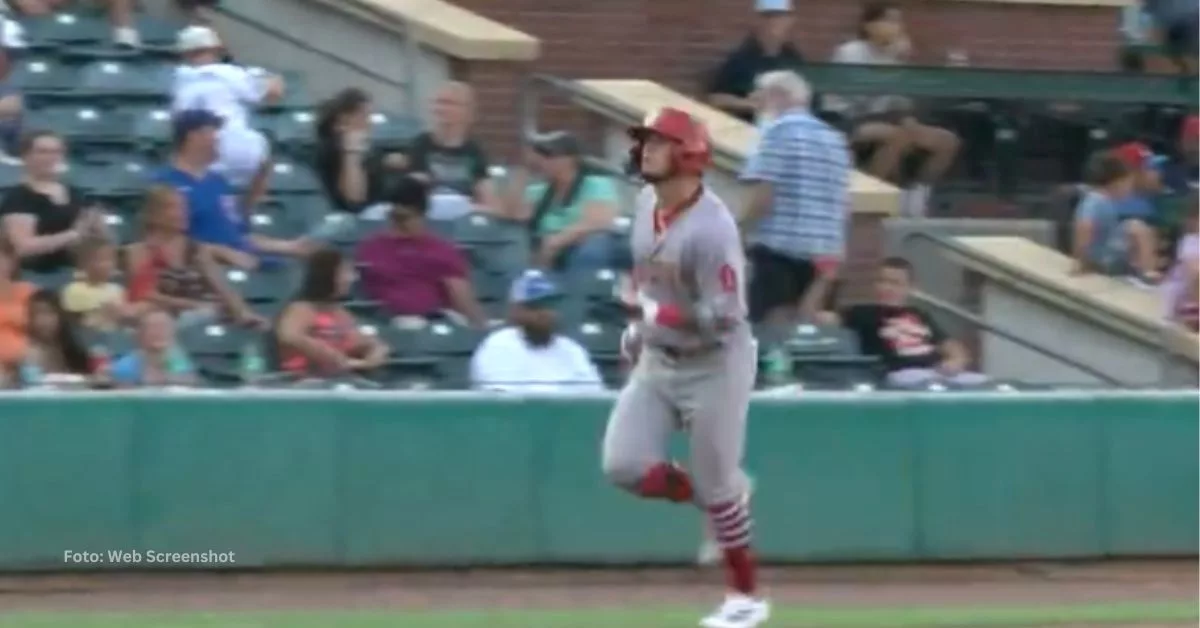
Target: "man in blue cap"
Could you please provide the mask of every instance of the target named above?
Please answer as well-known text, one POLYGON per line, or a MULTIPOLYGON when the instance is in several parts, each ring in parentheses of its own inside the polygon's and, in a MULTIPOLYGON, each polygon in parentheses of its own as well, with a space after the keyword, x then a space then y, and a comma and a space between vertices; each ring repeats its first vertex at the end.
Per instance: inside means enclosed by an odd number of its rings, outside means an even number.
POLYGON ((187 200, 189 236, 198 242, 218 246, 244 254, 247 258, 238 265, 255 266, 261 254, 293 255, 303 256, 312 248, 308 240, 280 240, 250 233, 246 210, 237 190, 224 176, 212 168, 217 158, 217 132, 224 121, 208 110, 193 109, 178 112, 173 119, 173 153, 169 164, 155 175, 154 181, 166 184, 176 189, 187 200))
POLYGON ((557 333, 557 316, 554 308, 563 296, 554 282, 540 270, 527 270, 515 280, 510 291, 510 326, 494 331, 480 344, 471 361, 471 380, 476 388, 495 391, 594 392, 604 389, 599 373, 586 349, 573 339, 557 333))
POLYGON ((755 29, 723 62, 708 85, 708 100, 711 105, 748 122, 753 122, 756 109, 753 94, 757 77, 762 74, 778 70, 798 70, 805 60, 790 41, 792 26, 794 19, 791 0, 756 0, 755 7, 759 18, 755 29))

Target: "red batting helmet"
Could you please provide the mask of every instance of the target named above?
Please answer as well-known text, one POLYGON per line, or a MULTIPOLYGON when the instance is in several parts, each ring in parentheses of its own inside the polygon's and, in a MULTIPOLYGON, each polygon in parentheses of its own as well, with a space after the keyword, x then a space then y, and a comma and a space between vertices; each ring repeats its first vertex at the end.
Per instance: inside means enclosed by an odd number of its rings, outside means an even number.
POLYGON ((647 116, 642 125, 631 127, 628 131, 628 136, 635 141, 630 154, 632 172, 640 172, 643 144, 649 136, 658 135, 674 142, 676 146, 673 152, 673 174, 678 173, 700 175, 711 164, 712 150, 709 135, 703 124, 686 112, 675 108, 664 108, 647 116))

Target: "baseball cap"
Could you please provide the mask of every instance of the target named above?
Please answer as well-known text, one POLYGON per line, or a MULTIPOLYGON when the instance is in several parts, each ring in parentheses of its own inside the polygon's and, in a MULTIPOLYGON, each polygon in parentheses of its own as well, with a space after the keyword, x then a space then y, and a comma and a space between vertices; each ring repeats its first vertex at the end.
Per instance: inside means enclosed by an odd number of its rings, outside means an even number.
POLYGON ((531 269, 525 271, 513 282, 510 292, 510 302, 517 304, 527 304, 543 303, 557 299, 562 296, 556 284, 540 270, 531 269))
POLYGON ((535 134, 529 138, 530 146, 535 152, 544 157, 576 157, 580 155, 581 149, 578 141, 575 136, 566 131, 555 131, 543 134, 535 134))
POLYGON ((1186 143, 1195 142, 1200 138, 1200 116, 1192 115, 1185 119, 1181 127, 1181 140, 1186 143))
POLYGON ((1154 154, 1145 144, 1138 142, 1129 142, 1113 149, 1113 154, 1129 168, 1135 170, 1141 170, 1149 168, 1154 165, 1154 154))
POLYGON ((212 28, 200 25, 193 25, 180 30, 177 36, 176 45, 177 52, 186 53, 200 50, 222 48, 222 43, 218 35, 212 28))
POLYGON ((173 134, 176 145, 183 141, 191 132, 205 128, 220 128, 223 124, 223 119, 211 111, 203 109, 188 109, 176 113, 173 119, 173 134))
POLYGON ((755 7, 756 12, 761 13, 787 13, 792 11, 792 4, 791 0, 756 0, 755 7))

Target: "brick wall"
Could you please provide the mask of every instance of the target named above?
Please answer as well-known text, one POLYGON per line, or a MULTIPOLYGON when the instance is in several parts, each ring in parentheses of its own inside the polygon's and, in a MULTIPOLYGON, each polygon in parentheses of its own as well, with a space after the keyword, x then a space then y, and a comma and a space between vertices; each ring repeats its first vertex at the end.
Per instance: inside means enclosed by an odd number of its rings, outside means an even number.
MULTIPOLYGON (((543 55, 531 69, 565 78, 649 78, 686 93, 696 93, 706 72, 745 34, 753 19, 750 0, 606 0, 598 3, 575 0, 453 0, 461 6, 534 35, 543 41, 543 55)), ((966 50, 973 64, 1000 67, 1081 69, 1106 69, 1115 67, 1119 10, 1111 8, 1065 7, 944 0, 907 0, 902 3, 919 59, 940 64, 949 48, 966 50)), ((797 44, 810 59, 827 59, 834 47, 851 35, 862 3, 858 0, 797 0, 797 44)), ((551 105, 546 110, 553 125, 563 124, 566 107, 551 105)), ((485 125, 504 123, 510 114, 484 110, 485 125)), ((502 132, 487 127, 485 133, 496 136, 502 132)), ((486 81, 486 89, 499 88, 486 81)), ((485 97, 485 108, 494 106, 485 97)))
MULTIPOLYGON (((477 87, 480 106, 480 133, 497 161, 516 161, 520 77, 524 71, 540 72, 563 78, 648 78, 685 93, 698 94, 705 75, 745 35, 752 22, 751 0, 605 0, 599 3, 576 0, 452 0, 459 5, 538 37, 542 43, 542 58, 530 65, 478 63, 456 69, 456 75, 477 87)), ((953 0, 901 0, 919 61, 942 64, 949 48, 966 51, 973 65, 1049 69, 1111 69, 1116 65, 1118 9, 999 4, 953 0)), ((834 48, 852 35, 862 3, 858 0, 797 0, 797 45, 810 60, 826 60, 834 48)), ((882 232, 877 220, 862 220, 853 227, 843 296, 850 300, 862 299, 868 290, 871 269, 882 253, 882 232)), ((597 135, 588 116, 559 97, 542 98, 538 114, 542 129, 570 128, 589 140, 597 135)))

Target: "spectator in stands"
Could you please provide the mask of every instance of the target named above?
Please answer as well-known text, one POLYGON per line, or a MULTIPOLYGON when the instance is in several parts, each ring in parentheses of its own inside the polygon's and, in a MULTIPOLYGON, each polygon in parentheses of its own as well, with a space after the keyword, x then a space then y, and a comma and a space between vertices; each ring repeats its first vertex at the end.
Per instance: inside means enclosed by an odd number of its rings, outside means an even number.
MULTIPOLYGON (((871 97, 827 97, 826 108, 836 112, 846 120, 854 146, 870 147, 872 151, 866 170, 878 178, 894 182, 899 180, 901 160, 912 151, 922 151, 928 154, 917 176, 917 182, 905 195, 903 205, 904 215, 921 216, 926 212, 932 186, 951 166, 959 150, 960 140, 952 131, 919 121, 911 100, 897 96, 871 97)), ((899 7, 891 2, 871 2, 865 6, 860 18, 857 37, 839 46, 831 59, 836 63, 879 65, 900 65, 908 62, 912 50, 899 7)))
POLYGON ((24 163, 24 175, 21 183, 11 189, 0 204, 0 224, 4 235, 13 245, 25 269, 37 272, 51 272, 72 267, 73 261, 70 248, 88 236, 103 237, 106 232, 102 212, 87 206, 80 190, 71 187, 62 181, 63 160, 65 152, 64 141, 51 131, 36 131, 22 139, 21 152, 24 163))
POLYGON ((1191 115, 1186 117, 1182 125, 1179 146, 1185 162, 1189 169, 1189 179, 1194 187, 1200 179, 1200 175, 1196 172, 1197 166, 1200 162, 1200 116, 1191 115))
POLYGON ((90 239, 81 244, 76 251, 78 266, 75 279, 64 288, 62 294, 62 304, 66 312, 85 327, 103 331, 112 331, 127 322, 136 321, 140 308, 127 301, 124 288, 114 280, 117 266, 117 248, 112 242, 99 239, 90 239))
POLYGON ((1155 201, 1162 191, 1162 179, 1158 168, 1161 162, 1150 150, 1147 146, 1139 142, 1129 142, 1113 149, 1113 154, 1125 164, 1133 176, 1133 188, 1130 194, 1119 202, 1119 215, 1121 220, 1136 219, 1153 225, 1155 219, 1155 201))
POLYGON ((388 225, 359 243, 356 260, 362 265, 361 278, 363 289, 369 297, 380 302, 382 309, 391 316, 440 317, 451 311, 466 318, 472 325, 482 328, 487 324, 470 282, 468 261, 452 242, 445 241, 429 231, 425 223, 430 197, 424 183, 412 177, 402 177, 388 190, 387 199, 392 208, 388 225))
POLYGON ((556 332, 557 319, 554 308, 561 295, 556 285, 540 270, 528 270, 514 281, 510 294, 510 326, 495 330, 479 345, 471 360, 471 377, 474 387, 485 390, 519 392, 592 392, 604 389, 599 372, 584 347, 570 338, 556 332))
POLYGON ((224 317, 243 325, 263 327, 267 322, 252 311, 237 293, 228 287, 223 278, 219 262, 229 260, 230 252, 226 249, 196 241, 188 236, 188 214, 178 193, 166 186, 153 186, 147 193, 143 215, 142 240, 126 247, 126 276, 129 280, 129 297, 135 303, 147 303, 180 318, 183 325, 209 322, 224 317))
POLYGON ((1197 22, 1200 18, 1200 4, 1195 0, 1142 0, 1143 9, 1152 19, 1166 51, 1179 65, 1182 71, 1193 75, 1197 69, 1197 56, 1200 52, 1200 27, 1197 22))
POLYGON ((8 372, 10 377, 14 374, 17 366, 24 358, 28 344, 27 328, 29 300, 37 289, 34 285, 18 280, 19 270, 19 261, 14 249, 4 238, 0 238, 0 369, 8 372))
POLYGON ((755 30, 746 37, 741 44, 727 56, 713 76, 707 90, 709 104, 745 121, 753 123, 757 108, 754 92, 756 79, 764 73, 785 69, 798 70, 804 61, 800 51, 789 41, 794 18, 792 11, 791 0, 755 0, 758 19, 755 30))
POLYGON ((48 290, 39 290, 30 297, 28 305, 28 347, 18 372, 21 385, 25 387, 48 386, 77 386, 89 383, 93 364, 90 356, 78 339, 69 317, 62 307, 58 295, 48 290))
POLYGON ((442 86, 435 96, 432 113, 434 121, 432 129, 416 137, 408 154, 410 172, 430 186, 433 196, 429 216, 430 220, 450 220, 475 210, 497 213, 500 207, 494 186, 490 178, 488 158, 481 144, 471 136, 475 104, 473 92, 465 83, 451 82, 442 86))
POLYGON ((1157 258, 1157 238, 1152 228, 1142 219, 1134 217, 1122 218, 1120 204, 1134 192, 1135 174, 1118 155, 1111 153, 1099 153, 1092 158, 1088 165, 1089 188, 1076 209, 1072 250, 1076 261, 1075 272, 1079 274, 1096 271, 1115 276, 1127 276, 1137 284, 1150 285, 1158 283, 1157 258))
POLYGON ((874 302, 849 307, 837 313, 824 311, 816 318, 821 324, 842 325, 857 335, 863 354, 879 357, 887 372, 886 380, 890 385, 903 386, 922 385, 938 381, 966 385, 981 384, 987 380, 986 376, 968 370, 970 356, 961 342, 947 336, 932 318, 920 308, 908 302, 914 279, 913 269, 909 261, 899 258, 887 258, 880 266, 876 280, 876 298, 874 302))
POLYGON ((315 169, 332 206, 337 210, 358 214, 374 206, 377 210, 370 210, 371 218, 381 219, 389 209, 383 201, 383 193, 389 177, 396 178, 408 164, 408 158, 401 153, 384 154, 371 146, 371 124, 372 105, 370 95, 358 88, 346 88, 320 105, 316 123, 316 152, 315 169), (375 212, 384 215, 377 218, 375 212))
POLYGON ((1167 318, 1195 332, 1200 330, 1200 236, 1197 232, 1197 223, 1200 218, 1200 205, 1197 195, 1194 191, 1191 196, 1191 207, 1185 221, 1185 232, 1177 244, 1175 255, 1169 274, 1164 284, 1164 292, 1167 318))
POLYGON ((259 75, 244 67, 223 62, 223 45, 212 27, 193 25, 179 31, 176 45, 184 63, 175 70, 172 110, 177 113, 188 111, 205 110, 223 121, 217 133, 217 159, 213 168, 220 172, 235 186, 246 191, 245 207, 253 207, 266 192, 272 166, 269 143, 264 135, 249 125, 250 109, 260 105, 278 102, 284 95, 285 85, 281 76, 263 73, 259 75))
POLYGON ((340 302, 348 294, 355 277, 354 267, 336 249, 321 249, 309 259, 305 279, 296 298, 284 309, 279 319, 276 335, 283 370, 305 378, 324 377, 350 372, 376 369, 384 365, 388 356, 388 347, 377 337, 361 333, 353 316, 340 302))
POLYGON ((13 165, 19 163, 14 155, 18 155, 24 110, 24 101, 21 89, 12 78, 13 64, 12 59, 13 47, 4 34, 0 34, 0 164, 13 165))
POLYGON ((192 239, 205 244, 215 245, 243 253, 239 265, 248 264, 252 266, 261 261, 261 256, 271 254, 301 256, 307 255, 312 245, 307 239, 281 240, 251 233, 245 213, 248 208, 239 198, 237 191, 227 178, 213 169, 218 149, 217 131, 223 122, 215 113, 202 109, 181 111, 175 115, 173 133, 174 153, 170 165, 156 175, 155 181, 169 185, 179 191, 186 200, 186 225, 192 239))
MULTIPOLYGON (((135 26, 134 19, 134 0, 101 0, 107 7, 113 30, 112 36, 114 43, 120 46, 135 48, 141 45, 140 36, 135 26)), ((24 16, 36 17, 45 16, 60 10, 68 9, 73 0, 6 0, 7 4, 14 10, 24 16)))
POLYGON ((610 230, 618 213, 618 193, 614 181, 608 176, 590 171, 581 161, 579 143, 573 135, 561 131, 530 138, 529 165, 544 181, 529 184, 525 168, 519 169, 511 176, 508 201, 513 207, 508 213, 514 218, 529 222, 536 242, 536 261, 542 268, 579 272, 608 267, 612 262, 612 244, 610 230))
POLYGON ((809 109, 810 93, 807 83, 796 73, 784 70, 765 74, 757 80, 762 119, 769 121, 763 129, 760 142, 749 157, 740 178, 750 189, 744 214, 738 219, 748 244, 748 256, 755 268, 749 289, 751 319, 779 329, 790 328, 797 320, 799 305, 812 286, 820 268, 826 270, 844 256, 848 203, 848 189, 852 163, 844 134, 814 116, 809 109))
POLYGON ((176 386, 192 386, 199 382, 194 364, 184 349, 177 343, 175 335, 175 322, 169 311, 153 307, 141 314, 137 328, 137 348, 114 361, 110 368, 110 377, 116 386, 122 388, 176 386))

